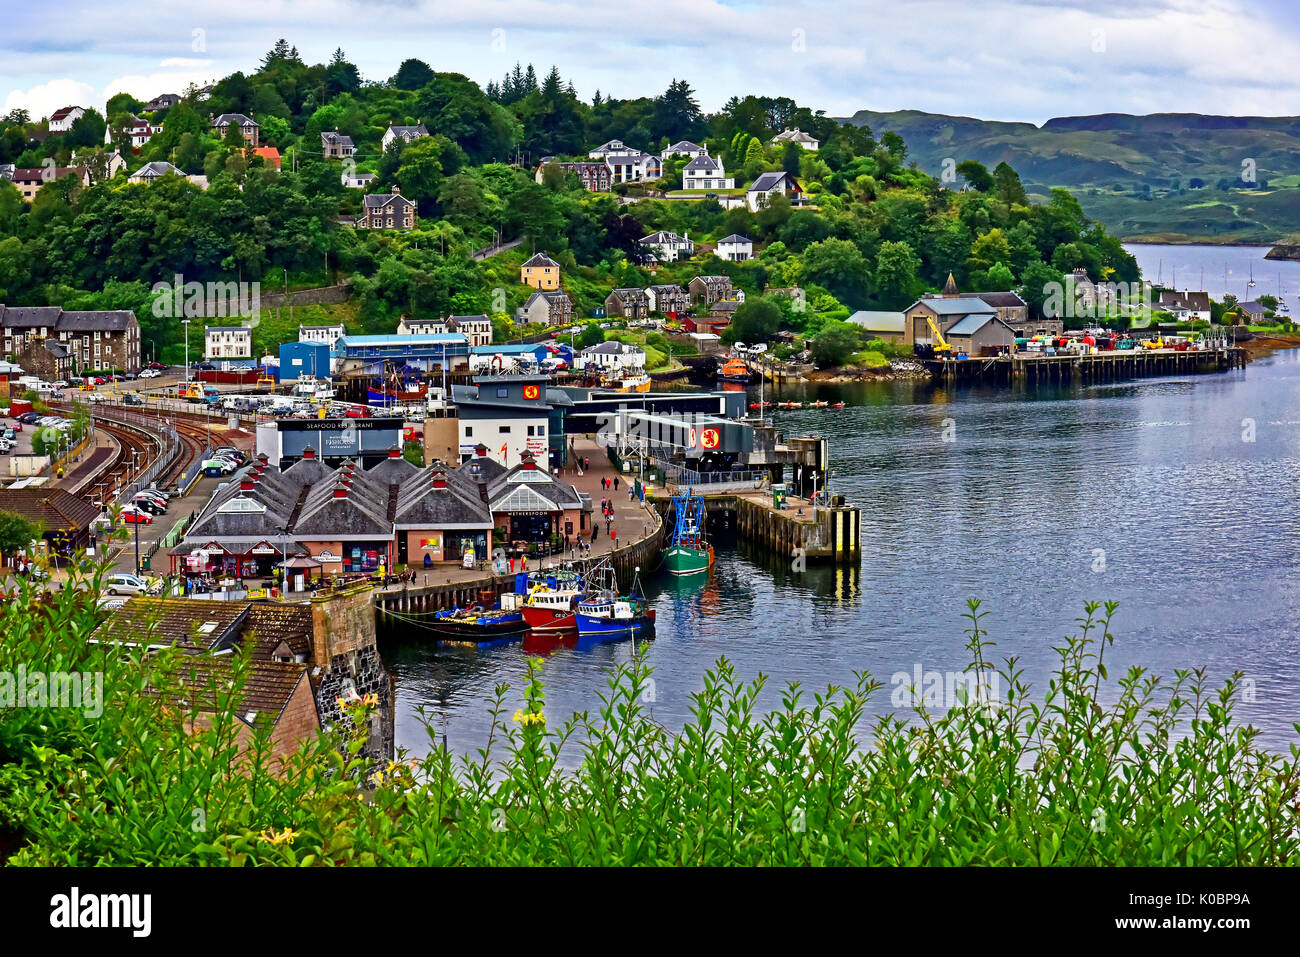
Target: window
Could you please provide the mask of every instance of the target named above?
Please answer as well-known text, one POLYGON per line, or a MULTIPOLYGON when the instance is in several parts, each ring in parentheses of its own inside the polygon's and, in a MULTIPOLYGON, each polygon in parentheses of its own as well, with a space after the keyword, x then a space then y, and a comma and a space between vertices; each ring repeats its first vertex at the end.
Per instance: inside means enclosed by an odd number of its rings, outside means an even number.
POLYGON ((465 427, 465 435, 467 438, 472 437, 473 433, 472 427, 465 427))
POLYGON ((534 437, 534 427, 530 425, 527 428, 527 437, 534 437))
POLYGON ((508 397, 508 389, 505 387, 498 387, 496 391, 499 398, 504 398, 508 397))
POLYGON ((499 427, 499 434, 510 434, 512 427, 503 425, 499 427))

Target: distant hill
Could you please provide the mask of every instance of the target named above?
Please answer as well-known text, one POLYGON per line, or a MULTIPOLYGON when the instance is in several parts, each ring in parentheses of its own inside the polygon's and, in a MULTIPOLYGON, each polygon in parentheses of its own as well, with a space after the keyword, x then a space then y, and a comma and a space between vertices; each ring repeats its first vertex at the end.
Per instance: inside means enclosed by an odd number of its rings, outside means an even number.
POLYGON ((1051 187, 1062 186, 1077 194, 1085 209, 1121 237, 1181 241, 1271 242, 1299 229, 1300 178, 1295 171, 1295 157, 1300 154, 1300 117, 1244 117, 1191 114, 1107 114, 1054 118, 1042 124, 993 121, 916 111, 878 112, 863 110, 846 120, 881 133, 891 129, 905 138, 910 159, 927 172, 940 176, 946 160, 976 159, 991 169, 1004 160, 1015 168, 1031 192, 1046 193, 1051 187), (1243 161, 1252 160, 1258 188, 1248 188, 1242 183, 1243 161))

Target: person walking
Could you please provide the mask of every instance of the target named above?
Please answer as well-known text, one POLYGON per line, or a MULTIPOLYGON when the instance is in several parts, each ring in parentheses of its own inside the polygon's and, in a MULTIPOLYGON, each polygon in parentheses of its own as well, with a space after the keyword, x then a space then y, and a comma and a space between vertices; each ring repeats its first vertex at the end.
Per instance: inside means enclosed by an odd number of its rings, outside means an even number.
POLYGON ((590 461, 588 457, 583 457, 583 464, 584 470, 590 470, 590 461))
POLYGON ((611 524, 609 528, 609 535, 611 540, 615 542, 615 547, 617 547, 617 537, 616 528, 611 524))
POLYGON ((616 475, 613 480, 613 487, 616 492, 619 488, 619 483, 620 481, 619 476, 616 475))

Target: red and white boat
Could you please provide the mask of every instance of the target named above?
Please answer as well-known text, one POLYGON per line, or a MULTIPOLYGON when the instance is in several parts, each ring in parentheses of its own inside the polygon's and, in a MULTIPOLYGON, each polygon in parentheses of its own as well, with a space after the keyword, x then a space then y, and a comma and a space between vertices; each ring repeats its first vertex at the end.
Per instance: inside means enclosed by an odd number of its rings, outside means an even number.
POLYGON ((522 607, 523 618, 530 631, 542 633, 576 633, 577 625, 575 614, 577 605, 584 593, 580 579, 574 578, 535 583, 530 589, 522 607))

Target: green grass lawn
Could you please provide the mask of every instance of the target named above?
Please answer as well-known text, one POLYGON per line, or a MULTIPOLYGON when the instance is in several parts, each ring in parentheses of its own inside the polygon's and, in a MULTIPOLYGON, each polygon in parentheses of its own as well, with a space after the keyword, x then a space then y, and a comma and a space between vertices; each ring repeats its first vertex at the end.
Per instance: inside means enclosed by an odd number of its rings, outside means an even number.
POLYGON ((850 356, 847 365, 874 369, 888 367, 889 361, 882 353, 872 350, 855 352, 850 356))

